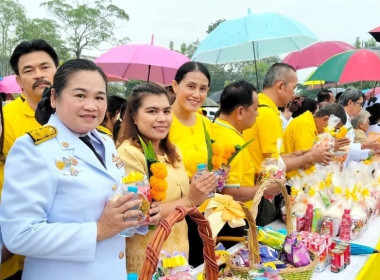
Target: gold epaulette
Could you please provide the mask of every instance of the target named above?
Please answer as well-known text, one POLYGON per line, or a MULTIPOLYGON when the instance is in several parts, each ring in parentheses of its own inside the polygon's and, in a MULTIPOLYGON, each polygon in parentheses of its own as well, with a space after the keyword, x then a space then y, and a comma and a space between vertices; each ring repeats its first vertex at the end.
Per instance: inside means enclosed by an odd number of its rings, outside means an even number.
POLYGON ((29 132, 28 133, 28 134, 33 140, 35 144, 36 145, 37 145, 48 140, 53 138, 56 137, 57 133, 57 129, 54 127, 50 125, 47 125, 40 128, 38 128, 29 132))
POLYGON ((109 129, 103 126, 100 125, 95 128, 100 132, 108 135, 112 137, 113 135, 109 129))

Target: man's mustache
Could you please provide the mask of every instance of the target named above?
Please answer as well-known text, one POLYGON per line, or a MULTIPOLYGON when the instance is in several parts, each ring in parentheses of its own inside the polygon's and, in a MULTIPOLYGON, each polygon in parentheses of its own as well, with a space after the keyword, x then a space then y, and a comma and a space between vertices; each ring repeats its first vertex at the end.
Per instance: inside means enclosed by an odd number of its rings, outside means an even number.
POLYGON ((46 84, 48 88, 50 85, 51 87, 51 83, 49 81, 45 80, 37 80, 32 86, 33 90, 34 89, 40 85, 42 84, 46 84))

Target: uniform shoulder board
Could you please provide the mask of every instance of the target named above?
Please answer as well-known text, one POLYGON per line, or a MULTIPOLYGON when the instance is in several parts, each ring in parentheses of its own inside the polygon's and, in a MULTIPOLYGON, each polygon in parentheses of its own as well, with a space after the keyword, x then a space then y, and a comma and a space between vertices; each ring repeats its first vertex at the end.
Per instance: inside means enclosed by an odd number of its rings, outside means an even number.
POLYGON ((28 134, 33 140, 35 144, 36 145, 37 145, 55 137, 56 137, 57 133, 57 129, 54 127, 50 125, 47 125, 36 129, 29 132, 28 133, 28 134))
POLYGON ((100 125, 95 128, 100 132, 108 135, 112 137, 113 136, 110 130, 107 128, 103 126, 100 126, 100 125))

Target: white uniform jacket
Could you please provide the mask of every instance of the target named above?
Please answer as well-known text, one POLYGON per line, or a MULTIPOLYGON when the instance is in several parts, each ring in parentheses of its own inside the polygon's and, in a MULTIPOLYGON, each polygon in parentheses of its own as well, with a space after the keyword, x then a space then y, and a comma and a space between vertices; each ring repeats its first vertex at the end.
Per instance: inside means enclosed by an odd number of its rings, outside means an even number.
POLYGON ((96 222, 101 215, 107 201, 112 196, 124 173, 123 166, 118 158, 114 143, 110 137, 96 131, 90 131, 104 146, 106 169, 87 146, 53 114, 48 122, 59 131, 55 137, 36 145, 28 134, 17 139, 10 151, 5 166, 5 178, 0 209, 0 222, 4 243, 11 252, 26 256, 23 279, 44 280, 87 280, 126 280, 125 246, 125 239, 118 235, 97 243, 97 227, 96 222))

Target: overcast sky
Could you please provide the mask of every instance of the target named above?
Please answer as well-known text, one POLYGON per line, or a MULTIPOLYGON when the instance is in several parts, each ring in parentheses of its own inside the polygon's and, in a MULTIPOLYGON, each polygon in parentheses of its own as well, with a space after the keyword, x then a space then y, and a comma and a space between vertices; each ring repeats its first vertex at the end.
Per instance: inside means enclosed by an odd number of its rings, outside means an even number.
MULTIPOLYGON (((246 15, 249 7, 253 13, 266 12, 276 12, 294 19, 303 24, 316 34, 321 41, 332 40, 338 40, 353 44, 358 35, 364 42, 372 37, 367 32, 380 25, 380 0, 294 0, 133 0, 113 0, 112 3, 125 10, 130 18, 129 22, 115 31, 116 35, 121 38, 127 36, 131 39, 131 43, 141 44, 150 43, 152 34, 154 34, 154 45, 168 47, 171 40, 175 43, 174 47, 179 49, 181 42, 190 43, 198 39, 202 40, 206 35, 208 25, 220 19, 231 19, 246 15)), ((30 18, 38 17, 42 18, 52 17, 47 14, 45 8, 39 7, 41 0, 18 0, 26 8, 27 14, 30 18)), ((100 55, 102 51, 92 51, 92 55, 100 55)), ((89 51, 84 51, 85 55, 89 51)))

